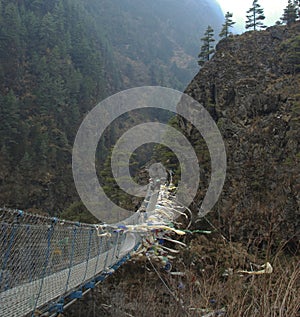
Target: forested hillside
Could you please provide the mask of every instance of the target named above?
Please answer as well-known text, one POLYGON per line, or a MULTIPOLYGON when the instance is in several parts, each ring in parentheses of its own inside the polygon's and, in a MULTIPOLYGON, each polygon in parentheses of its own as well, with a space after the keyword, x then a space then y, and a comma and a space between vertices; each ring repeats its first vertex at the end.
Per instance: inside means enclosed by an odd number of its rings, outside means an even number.
POLYGON ((0 174, 1 204, 23 208, 61 209, 75 193, 71 186, 72 178, 70 171, 72 143, 83 114, 87 112, 97 101, 120 88, 120 78, 114 64, 111 47, 105 35, 96 29, 94 21, 85 9, 82 1, 78 0, 58 1, 0 1, 0 100, 1 124, 0 128, 1 166, 0 174))
POLYGON ((218 30, 223 22, 223 15, 219 6, 215 0, 154 0, 150 1, 132 0, 106 0, 98 1, 90 0, 88 6, 91 10, 90 15, 95 14, 98 28, 104 29, 111 41, 125 87, 148 85, 159 85, 171 87, 182 91, 191 80, 197 71, 197 56, 199 52, 200 38, 208 23, 218 30))
MULTIPOLYGON (((156 0, 151 2, 145 1, 105 0, 0 0, 0 115, 1 119, 0 134, 0 206, 4 206, 58 213, 74 202, 79 200, 73 182, 71 170, 71 152, 75 134, 85 114, 96 104, 106 97, 122 89, 134 86, 161 84, 175 88, 183 88, 196 70, 196 59, 199 43, 198 39, 210 17, 216 25, 221 19, 220 9, 214 1, 211 5, 208 1, 178 1, 156 0)), ((113 133, 107 139, 106 149, 109 149, 113 142, 113 133)))

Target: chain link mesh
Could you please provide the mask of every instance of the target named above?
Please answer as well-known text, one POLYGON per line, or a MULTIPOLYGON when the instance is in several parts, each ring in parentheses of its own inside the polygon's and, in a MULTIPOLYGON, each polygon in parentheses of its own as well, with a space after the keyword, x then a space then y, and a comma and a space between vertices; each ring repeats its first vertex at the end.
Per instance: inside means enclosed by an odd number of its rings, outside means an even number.
POLYGON ((99 235, 97 228, 93 225, 82 224, 25 213, 18 210, 0 209, 0 316, 24 316, 31 313, 36 309, 76 289, 113 265, 122 257, 126 255, 122 250, 122 246, 126 238, 127 232, 117 232, 109 228, 105 229, 106 235, 99 235))

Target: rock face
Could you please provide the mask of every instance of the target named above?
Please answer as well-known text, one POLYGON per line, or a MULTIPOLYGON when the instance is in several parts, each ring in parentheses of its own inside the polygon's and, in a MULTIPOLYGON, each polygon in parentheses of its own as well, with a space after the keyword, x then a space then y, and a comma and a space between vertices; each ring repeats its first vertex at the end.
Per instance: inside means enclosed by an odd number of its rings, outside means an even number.
MULTIPOLYGON (((206 63, 187 88, 185 92, 191 96, 208 109, 217 123, 225 142, 228 162, 227 178, 218 206, 219 219, 225 231, 234 239, 242 239, 256 245, 276 244, 280 241, 290 241, 290 245, 295 245, 300 226, 300 71, 299 67, 300 61, 300 23, 290 28, 275 26, 260 32, 248 32, 242 35, 230 37, 219 42, 216 53, 212 59, 206 63)), ((188 123, 181 120, 180 124, 194 144, 198 143, 200 137, 188 123)), ((199 205, 205 192, 201 190, 197 199, 199 205)), ((198 157, 205 157, 201 152, 205 151, 202 146, 198 157)), ((208 175, 210 168, 205 168, 208 175)))

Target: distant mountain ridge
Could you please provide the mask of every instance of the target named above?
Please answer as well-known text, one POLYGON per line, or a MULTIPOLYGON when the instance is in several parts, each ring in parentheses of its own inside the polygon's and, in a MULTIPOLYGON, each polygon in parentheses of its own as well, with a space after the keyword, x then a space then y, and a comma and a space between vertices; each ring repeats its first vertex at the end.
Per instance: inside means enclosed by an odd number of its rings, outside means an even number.
POLYGON ((191 80, 197 70, 197 57, 200 45, 200 38, 209 23, 214 28, 219 29, 223 21, 223 14, 217 2, 205 0, 159 0, 149 1, 131 0, 104 0, 96 2, 91 0, 87 4, 87 9, 91 9, 91 14, 98 16, 96 20, 99 28, 103 28, 114 49, 116 58, 126 88, 150 84, 155 85, 161 85, 183 90, 191 80))

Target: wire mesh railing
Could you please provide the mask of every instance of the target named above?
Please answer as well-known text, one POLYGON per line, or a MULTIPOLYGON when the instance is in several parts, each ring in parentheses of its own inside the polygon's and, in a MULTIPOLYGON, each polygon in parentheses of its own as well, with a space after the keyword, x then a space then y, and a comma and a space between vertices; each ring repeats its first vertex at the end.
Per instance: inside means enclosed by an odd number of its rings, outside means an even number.
MULTIPOLYGON (((34 312, 39 307, 74 290, 92 279, 100 273, 107 270, 130 251, 125 244, 126 238, 130 233, 113 230, 113 228, 105 228, 106 234, 100 235, 98 226, 65 221, 39 216, 17 210, 0 209, 0 316, 23 316, 34 312)), ((138 244, 138 237, 133 241, 138 244)))
POLYGON ((62 312, 66 300, 78 298, 89 288, 97 282, 102 280, 129 259, 131 253, 135 253, 138 245, 141 245, 141 250, 145 249, 144 242, 154 241, 162 235, 158 233, 165 231, 180 234, 184 233, 172 227, 172 222, 179 216, 183 214, 179 205, 177 210, 172 204, 172 186, 164 186, 153 191, 148 191, 140 210, 122 223, 111 225, 98 225, 84 224, 31 214, 19 210, 5 209, 0 209, 0 316, 10 317, 35 316, 38 310, 42 315, 46 311, 62 312))

